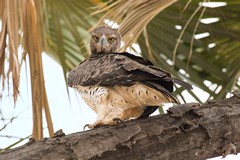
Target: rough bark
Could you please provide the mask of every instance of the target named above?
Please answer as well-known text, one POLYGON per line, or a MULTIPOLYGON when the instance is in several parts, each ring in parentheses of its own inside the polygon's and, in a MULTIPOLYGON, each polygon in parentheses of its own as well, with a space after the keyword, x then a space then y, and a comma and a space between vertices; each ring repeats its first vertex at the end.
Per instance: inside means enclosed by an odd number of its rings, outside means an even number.
POLYGON ((212 101, 202 105, 196 103, 184 104, 179 106, 173 107, 168 110, 168 114, 151 117, 144 119, 135 120, 125 123, 125 126, 121 124, 114 126, 109 126, 101 127, 88 131, 71 134, 66 136, 59 131, 54 138, 48 138, 36 142, 32 141, 23 146, 4 152, 0 154, 0 159, 7 160, 13 159, 15 160, 56 159, 89 159, 93 160, 98 159, 137 159, 184 160, 188 159, 201 160, 222 155, 225 156, 231 153, 236 153, 240 151, 240 94, 236 93, 232 98, 219 101, 212 101))

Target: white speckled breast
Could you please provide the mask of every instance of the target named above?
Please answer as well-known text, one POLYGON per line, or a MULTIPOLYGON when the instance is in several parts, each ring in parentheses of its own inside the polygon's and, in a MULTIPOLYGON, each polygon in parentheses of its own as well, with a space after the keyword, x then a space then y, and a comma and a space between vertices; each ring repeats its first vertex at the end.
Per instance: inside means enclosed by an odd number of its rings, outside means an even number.
POLYGON ((80 94, 83 99, 87 104, 88 106, 89 104, 90 108, 96 112, 97 112, 97 106, 101 103, 102 103, 104 96, 105 98, 108 94, 108 88, 99 86, 94 85, 96 86, 77 86, 75 87, 80 94))

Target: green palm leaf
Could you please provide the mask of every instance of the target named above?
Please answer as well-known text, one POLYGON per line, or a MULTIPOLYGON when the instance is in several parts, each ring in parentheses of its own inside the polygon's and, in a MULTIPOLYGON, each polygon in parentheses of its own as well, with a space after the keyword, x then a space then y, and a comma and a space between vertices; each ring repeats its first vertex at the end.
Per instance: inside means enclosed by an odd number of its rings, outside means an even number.
POLYGON ((155 59, 155 63, 169 71, 175 76, 180 78, 181 77, 188 80, 208 93, 216 99, 222 98, 235 87, 237 86, 237 81, 240 75, 240 58, 239 37, 239 15, 237 9, 240 5, 240 3, 235 1, 228 1, 226 6, 219 8, 206 8, 202 18, 217 17, 221 20, 215 23, 207 24, 200 23, 197 29, 197 34, 200 33, 209 32, 210 36, 206 38, 195 40, 192 46, 191 42, 192 36, 194 36, 193 32, 199 19, 200 12, 206 7, 202 7, 199 11, 189 24, 189 25, 183 34, 183 36, 177 50, 175 59, 173 61, 174 49, 181 31, 176 29, 176 25, 184 26, 191 16, 194 11, 198 8, 199 1, 191 2, 184 13, 180 11, 185 7, 185 3, 181 2, 176 3, 157 15, 148 25, 146 29, 149 41, 149 46, 146 42, 146 34, 141 35, 138 40, 144 57, 155 59), (215 88, 211 89, 209 88, 209 84, 204 83, 207 79, 211 84, 215 84, 215 88), (214 48, 210 48, 207 46, 211 43, 217 44, 214 48), (188 62, 191 46, 192 48, 192 53, 190 58, 190 62, 188 62), (184 70, 187 72, 181 74, 180 70, 184 70), (174 65, 168 62, 172 62, 175 61, 174 65), (151 55, 149 52, 149 47, 151 50, 151 55), (216 91, 219 86, 221 89, 216 91), (180 8, 179 12, 176 11, 180 8))

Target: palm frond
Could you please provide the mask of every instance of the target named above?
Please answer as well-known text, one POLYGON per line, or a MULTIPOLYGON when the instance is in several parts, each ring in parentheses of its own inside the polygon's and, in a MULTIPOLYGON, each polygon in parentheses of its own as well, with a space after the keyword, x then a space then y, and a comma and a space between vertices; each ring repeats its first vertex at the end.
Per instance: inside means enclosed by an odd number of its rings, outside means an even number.
POLYGON ((0 58, 1 64, 0 75, 3 83, 2 84, 2 88, 4 88, 4 80, 7 79, 11 79, 14 100, 15 102, 19 93, 18 89, 19 83, 20 71, 19 60, 18 51, 17 53, 18 47, 19 39, 18 25, 19 21, 17 17, 18 13, 16 9, 18 4, 17 0, 13 2, 7 1, 1 1, 0 4, 3 7, 1 11, 0 15, 2 22, 2 30, 0 34, 0 47, 1 45, 0 54, 0 58), (8 63, 9 63, 7 70, 7 72, 4 72, 5 64, 4 62, 6 58, 8 59, 8 63), (8 38, 8 46, 7 43, 7 36, 8 38), (10 53, 6 55, 5 52, 6 52, 10 53), (5 49, 7 45, 7 52, 5 49), (14 75, 16 76, 11 76, 14 75))
POLYGON ((100 4, 99 3, 95 3, 88 1, 84 1, 72 0, 68 1, 48 0, 46 3, 48 13, 47 20, 48 25, 47 34, 47 42, 48 46, 45 50, 47 54, 51 56, 63 66, 64 76, 67 71, 77 65, 86 58, 89 54, 88 40, 89 36, 89 31, 92 26, 97 23, 98 19, 101 15, 101 14, 93 16, 90 15, 92 11, 94 11, 93 7, 100 4))
POLYGON ((217 99, 225 97, 228 92, 236 85, 240 70, 239 62, 240 58, 239 49, 239 35, 236 33, 239 32, 239 20, 238 11, 234 8, 239 6, 239 2, 227 1, 226 6, 213 8, 202 6, 199 1, 191 1, 183 14, 182 11, 184 9, 186 1, 180 1, 176 3, 157 15, 148 25, 146 31, 150 40, 149 44, 146 44, 146 34, 143 34, 138 40, 144 56, 148 58, 153 57, 152 52, 157 62, 157 64, 174 74, 177 77, 187 79, 200 88, 209 93, 210 97, 213 97, 217 99), (210 18, 212 17, 216 17, 220 19, 218 22, 206 24, 202 23, 201 20, 206 18, 210 18), (209 37, 200 39, 196 39, 194 36, 201 33, 210 33, 209 37), (176 57, 174 50, 176 44, 179 44, 176 51, 176 57), (149 46, 151 47, 151 55, 148 54, 149 46), (208 44, 213 44, 217 46, 211 48, 208 44), (190 24, 184 29, 186 22, 190 24), (179 34, 182 34, 181 38, 179 40, 179 34), (194 14, 195 14, 190 21, 190 17, 194 14), (206 80, 211 83, 207 85, 206 80), (176 29, 177 25, 181 29, 176 29), (198 26, 196 31, 196 25, 198 26))
POLYGON ((11 81, 13 90, 14 103, 16 101, 19 91, 18 91, 20 75, 20 65, 22 60, 26 60, 26 54, 28 55, 30 64, 31 90, 32 90, 33 121, 33 136, 37 141, 43 137, 42 114, 42 110, 44 110, 46 114, 47 122, 48 127, 50 136, 53 136, 53 127, 48 104, 44 82, 44 78, 42 64, 42 53, 44 44, 44 35, 43 26, 44 22, 42 14, 45 13, 41 10, 43 7, 43 2, 31 0, 31 1, 26 0, 18 1, 11 0, 7 1, 1 1, 1 6, 4 6, 0 16, 2 20, 3 29, 0 36, 1 38, 1 43, 0 45, 4 47, 1 50, 1 68, 2 68, 0 73, 1 79, 4 86, 6 80, 10 82, 10 77, 12 77, 11 81), (19 46, 23 48, 22 55, 18 52, 19 46), (9 65, 6 72, 2 69, 5 68, 7 63, 9 63, 9 65), (8 42, 6 37, 9 37, 8 42))

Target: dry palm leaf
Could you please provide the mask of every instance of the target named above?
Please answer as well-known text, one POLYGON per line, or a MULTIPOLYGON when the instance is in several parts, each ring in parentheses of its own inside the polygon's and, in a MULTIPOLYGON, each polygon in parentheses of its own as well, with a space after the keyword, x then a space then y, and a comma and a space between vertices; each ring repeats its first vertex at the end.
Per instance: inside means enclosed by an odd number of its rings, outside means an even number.
MULTIPOLYGON (((1 63, 0 76, 3 82, 3 86, 6 79, 9 82, 11 76, 12 83, 14 102, 16 102, 17 97, 19 93, 18 89, 19 85, 20 73, 20 66, 22 59, 19 59, 19 53, 18 49, 21 45, 23 48, 22 54, 28 53, 30 65, 31 84, 32 96, 33 118, 33 136, 37 141, 43 137, 42 111, 45 111, 49 133, 50 136, 53 136, 53 127, 45 88, 44 81, 42 62, 42 52, 44 44, 43 26, 43 22, 42 9, 44 5, 42 1, 32 0, 23 0, 19 1, 11 0, 8 1, 0 1, 0 6, 2 7, 0 11, 0 16, 2 20, 2 24, 3 28, 0 34, 0 59, 1 63), (5 67, 7 67, 7 72, 3 72, 5 67), (9 66, 5 66, 8 63, 4 63, 5 61, 9 63, 9 66), (7 44, 7 35, 9 39, 7 44)), ((26 58, 24 54, 22 58, 26 58)))

